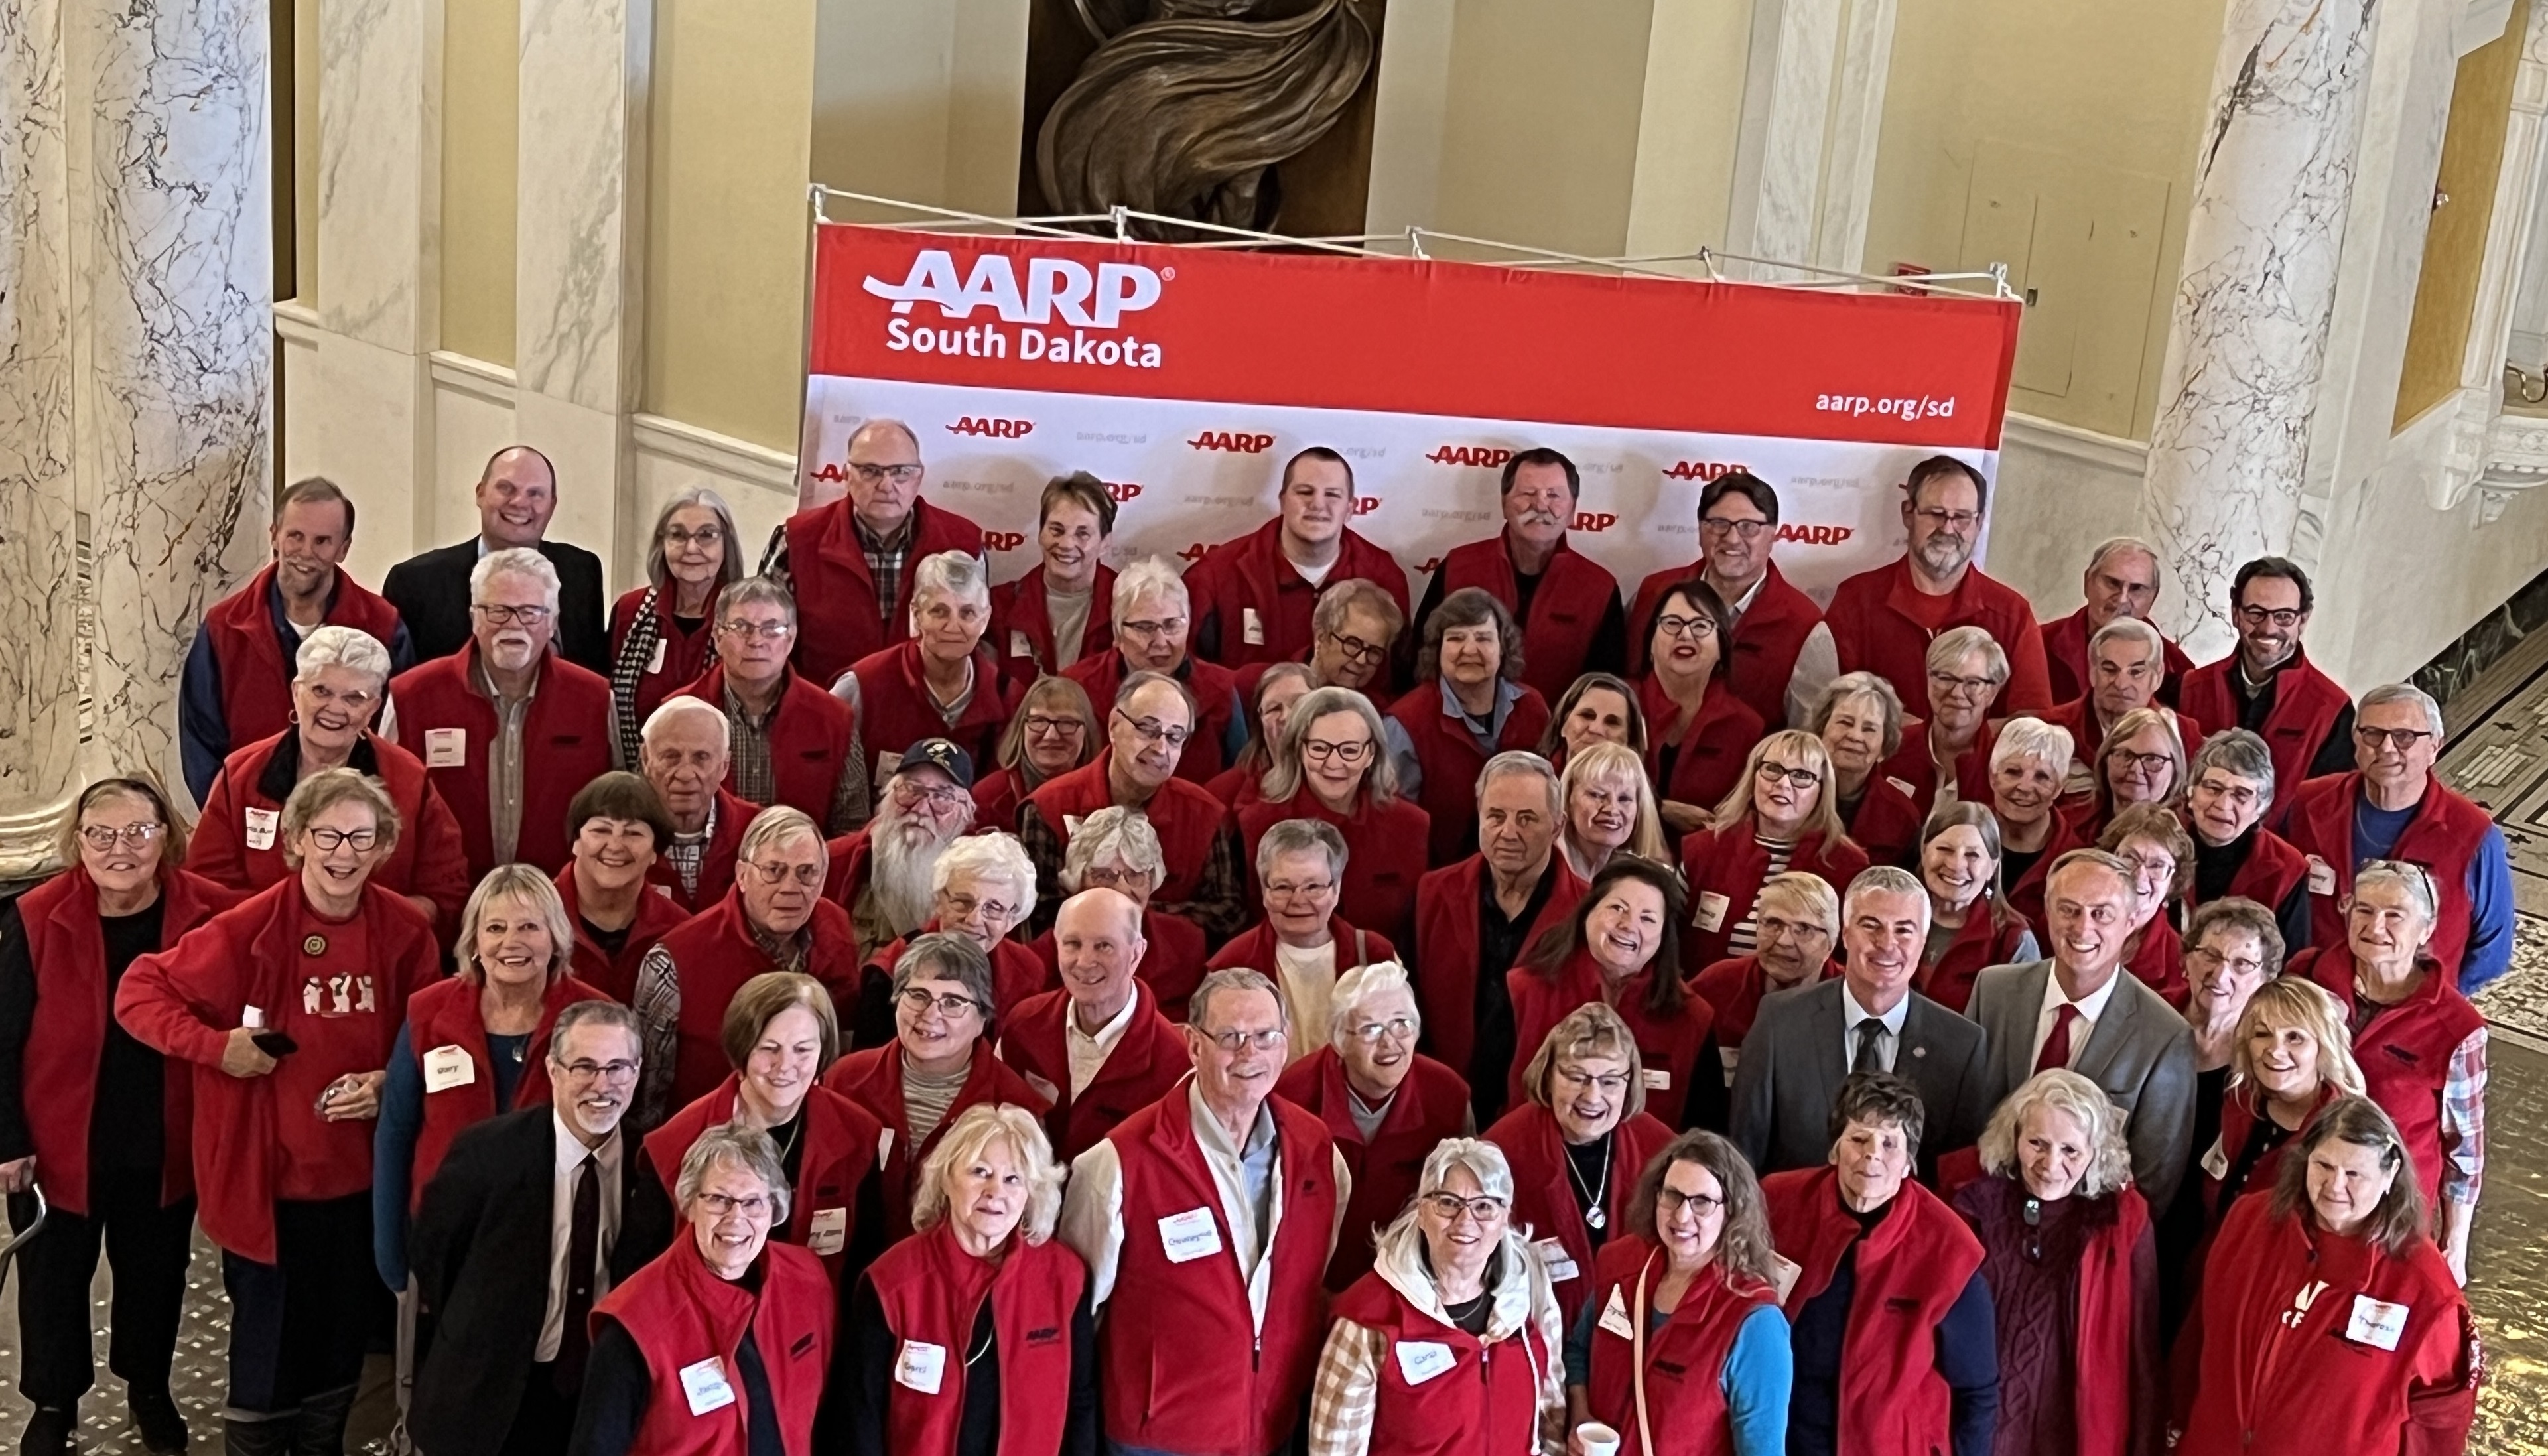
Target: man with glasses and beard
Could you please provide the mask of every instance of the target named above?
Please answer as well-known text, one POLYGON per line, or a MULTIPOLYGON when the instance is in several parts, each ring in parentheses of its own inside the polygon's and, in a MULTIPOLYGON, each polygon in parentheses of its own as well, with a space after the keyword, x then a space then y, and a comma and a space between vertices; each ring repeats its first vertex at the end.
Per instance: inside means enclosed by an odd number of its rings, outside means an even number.
MULTIPOLYGON (((1673 586, 1696 578, 1714 590, 1736 617, 1726 675, 1733 692, 1773 727, 1792 722, 1802 725, 1803 714, 1790 712, 1789 685, 1805 642, 1824 616, 1820 608, 1778 571, 1773 555, 1780 518, 1779 499, 1769 483, 1747 471, 1733 470, 1706 484, 1697 503, 1698 560, 1649 575, 1639 587, 1629 616, 1628 666, 1632 674, 1643 674, 1654 620, 1673 586)), ((1807 695, 1794 703, 1799 709, 1814 700, 1807 695)))
MULTIPOLYGON (((916 934, 935 912, 935 869, 942 851, 973 826, 974 807, 969 791, 975 774, 971 758, 962 748, 941 737, 913 743, 885 783, 874 818, 860 832, 830 841, 824 896, 849 913, 862 964, 890 943, 916 934)), ((845 1008, 844 1024, 854 1020, 845 1008)))
POLYGON ((2180 687, 2179 709, 2199 725, 2202 739, 2229 728, 2243 728, 2263 737, 2272 755, 2275 784, 2286 806, 2305 778, 2344 773, 2354 766, 2353 707, 2343 688, 2307 659, 2302 641, 2314 608, 2314 590, 2305 570, 2282 557, 2262 557, 2240 566, 2232 581, 2230 622, 2238 637, 2237 651, 2219 661, 2188 671, 2180 687))

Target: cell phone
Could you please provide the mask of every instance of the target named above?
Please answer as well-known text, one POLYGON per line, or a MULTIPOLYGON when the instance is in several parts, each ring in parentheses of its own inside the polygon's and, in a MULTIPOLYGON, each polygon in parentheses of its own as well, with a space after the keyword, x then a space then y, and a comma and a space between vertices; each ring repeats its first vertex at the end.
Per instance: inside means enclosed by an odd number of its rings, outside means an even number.
POLYGON ((297 1050, 297 1043, 285 1032, 273 1029, 259 1030, 251 1038, 252 1044, 270 1057, 280 1058, 297 1050))

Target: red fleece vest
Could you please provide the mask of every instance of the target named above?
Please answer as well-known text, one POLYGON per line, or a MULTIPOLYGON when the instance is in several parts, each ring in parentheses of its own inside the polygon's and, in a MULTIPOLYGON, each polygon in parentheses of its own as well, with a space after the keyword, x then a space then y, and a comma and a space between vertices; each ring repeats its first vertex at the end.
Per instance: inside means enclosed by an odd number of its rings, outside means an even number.
MULTIPOLYGON (((258 786, 288 729, 231 752, 212 786, 189 847, 188 864, 194 871, 244 894, 261 890, 296 872, 285 863, 280 819, 283 803, 265 795, 258 786), (252 818, 256 820, 265 848, 251 847, 252 818)), ((454 927, 474 883, 465 862, 460 825, 451 809, 429 785, 422 761, 399 745, 369 735, 379 777, 401 817, 401 831, 394 852, 373 870, 369 882, 397 893, 429 897, 454 927)))
POLYGON ((1937 960, 1920 971, 1916 989, 1960 1016, 1969 1002, 1978 972, 1991 966, 2012 963, 2020 943, 2032 928, 2025 917, 2010 909, 2003 918, 1993 916, 1991 902, 1984 896, 1967 907, 1965 923, 1956 931, 1937 960))
MULTIPOLYGON (((1824 615, 1811 597, 1788 583, 1773 561, 1750 605, 1740 610, 1734 634, 1727 681, 1735 693, 1770 725, 1783 725, 1787 718, 1786 691, 1803 644, 1824 615)), ((1702 576, 1703 562, 1649 576, 1640 587, 1630 617, 1630 671, 1642 675, 1647 667, 1653 620, 1672 586, 1702 576)))
MULTIPOLYGON (((1407 730, 1423 777, 1416 801, 1429 815, 1428 864, 1445 865, 1477 848, 1477 780, 1488 760, 1462 719, 1444 713, 1440 684, 1425 682, 1397 700, 1387 712, 1407 730)), ((1546 699, 1534 688, 1526 687, 1508 711, 1496 744, 1497 752, 1533 749, 1548 725, 1550 711, 1546 699)))
POLYGON ((1866 782, 1857 810, 1847 825, 1850 837, 1858 843, 1870 864, 1907 864, 1916 853, 1924 823, 1923 811, 1902 788, 1889 779, 1880 767, 1866 782))
MULTIPOLYGON (((1557 700, 1586 669, 1596 631, 1618 597, 1619 585, 1610 572, 1573 549, 1570 538, 1562 536, 1542 572, 1522 625, 1523 682, 1549 701, 1557 700)), ((1480 588, 1519 615, 1519 582, 1503 533, 1455 547, 1443 557, 1438 579, 1442 597, 1468 588, 1480 588)), ((1410 626, 1420 634, 1420 622, 1410 626)))
MULTIPOLYGON (((2261 731, 2273 762, 2278 797, 2287 801, 2300 789, 2320 749, 2350 700, 2341 687, 2299 653, 2276 674, 2275 697, 2261 731)), ((2180 687, 2179 709, 2199 724, 2203 737, 2239 725, 2238 705, 2228 676, 2238 669, 2236 654, 2190 671, 2180 687)))
MULTIPOLYGON (((1679 1015, 1661 1015, 1648 1009, 1647 1000, 1655 975, 1681 976, 1678 966, 1651 964, 1621 984, 1613 1007, 1632 1032, 1642 1062, 1648 1112, 1668 1126, 1681 1127, 1693 1078, 1720 1074, 1721 1062, 1713 1056, 1702 1058, 1713 1025, 1713 1013, 1706 1000, 1684 993, 1679 1015)), ((1578 951, 1551 974, 1518 963, 1506 974, 1516 1029, 1516 1061, 1508 1080, 1508 1107, 1526 1101, 1522 1073, 1528 1058, 1563 1018, 1578 1008, 1603 999, 1602 974, 1588 952, 1578 951)))
POLYGON ((1680 711, 1667 695, 1658 677, 1649 672, 1638 683, 1639 703, 1648 723, 1647 771, 1659 799, 1677 800, 1712 810, 1740 778, 1747 753, 1767 733, 1763 719, 1721 681, 1710 683, 1695 718, 1682 737, 1667 779, 1661 770, 1669 732, 1680 711))
POLYGON ((923 500, 914 501, 896 598, 889 609, 880 608, 876 582, 853 523, 851 502, 847 499, 791 515, 785 523, 787 566, 800 620, 795 662, 798 671, 826 687, 857 661, 908 639, 911 592, 916 568, 924 557, 952 550, 978 556, 982 550, 982 530, 975 522, 923 500))
POLYGON ((1344 1223, 1326 1272, 1327 1288, 1339 1291, 1368 1273, 1374 1264, 1375 1232, 1389 1224, 1417 1191, 1424 1159, 1443 1138, 1462 1136, 1469 1114, 1470 1087, 1455 1070, 1417 1052, 1371 1138, 1366 1140, 1353 1117, 1342 1057, 1330 1045, 1291 1064, 1277 1082, 1276 1093, 1320 1118, 1345 1162, 1351 1181, 1344 1223))
MULTIPOLYGON (((2441 1102, 2453 1051, 2486 1022, 2437 961, 2423 958, 2421 984, 2404 1000, 2376 1011, 2354 1036, 2352 1049, 2364 1075, 2367 1096, 2392 1117, 2412 1159, 2428 1208, 2435 1208, 2439 1197, 2444 1150, 2441 1140, 2441 1102)), ((2327 953, 2312 948, 2290 958, 2285 974, 2310 977, 2351 1012, 2358 1002, 2350 953, 2327 953)))
MULTIPOLYGON (((1771 1286, 1747 1281, 1737 1286, 1716 1267, 1694 1278, 1662 1328, 1648 1335, 1644 1368, 1648 1416, 1654 1429, 1670 1438, 1660 1443, 1675 1456, 1733 1456, 1733 1440, 1722 1385, 1724 1367, 1743 1322, 1758 1309, 1776 1305, 1771 1286)), ((1621 1432, 1623 1456, 1644 1456, 1633 1384, 1637 1368, 1632 1340, 1596 1323, 1591 1346, 1590 1410, 1592 1416, 1621 1432)), ((1595 1262, 1592 1295, 1605 1311, 1614 1300, 1633 1322, 1641 1284, 1646 1311, 1653 1312, 1655 1291, 1669 1266, 1661 1248, 1642 1236, 1621 1236, 1604 1245, 1595 1262)))
POLYGON ((1261 903, 1261 887, 1254 876, 1258 844, 1275 823, 1292 818, 1319 819, 1334 827, 1345 841, 1349 859, 1336 913, 1348 922, 1400 943, 1410 938, 1418 881, 1425 873, 1431 820, 1423 808, 1401 797, 1383 805, 1373 803, 1366 783, 1349 815, 1328 810, 1305 781, 1283 804, 1255 802, 1237 812, 1250 906, 1261 903))
MULTIPOLYGON (((1692 920, 1684 928, 1681 942, 1684 974, 1692 975, 1732 954, 1731 939, 1735 928, 1750 914, 1770 864, 1770 853, 1757 842, 1757 821, 1747 818, 1738 824, 1688 835, 1682 843, 1681 867, 1691 892, 1692 920)), ((1845 838, 1827 843, 1819 836, 1807 834, 1792 849, 1786 869, 1814 873, 1841 892, 1869 862, 1865 852, 1845 838)))
POLYGON ((922 1345, 936 1348, 941 1371, 933 1393, 900 1378, 889 1382, 885 1424, 889 1449, 907 1453, 956 1451, 965 1404, 966 1355, 983 1302, 990 1301, 999 1386, 998 1456, 1047 1456, 1062 1446, 1072 1375, 1071 1321, 1088 1276, 1079 1257, 1056 1239, 1038 1244, 1014 1237, 997 1265, 963 1252, 945 1224, 893 1246, 876 1260, 868 1273, 887 1326, 897 1339, 896 1361, 922 1345))
MULTIPOLYGON (((276 569, 270 561, 244 588, 208 608, 202 623, 219 670, 228 747, 236 748, 282 732, 290 725, 293 708, 290 685, 298 666, 286 658, 273 624, 269 599, 276 569)), ((392 647, 401 625, 400 613, 389 601, 358 584, 340 568, 335 570, 322 624, 352 627, 374 637, 385 649, 392 647)))
MULTIPOLYGON (((730 1071, 722 1043, 723 1013, 733 996, 750 978, 779 967, 754 941, 737 889, 715 905, 664 935, 659 945, 674 960, 681 991, 677 1058, 672 1096, 676 1104, 690 1102, 712 1090, 730 1071)), ((803 969, 829 990, 840 1018, 847 1022, 858 995, 858 965, 854 935, 846 910, 827 901, 817 901, 810 922, 813 937, 803 969)))
MULTIPOLYGON (((977 767, 994 763, 998 743, 1022 691, 999 672, 998 665, 987 646, 978 646, 972 656, 974 691, 955 724, 950 725, 930 697, 917 642, 907 641, 860 660, 852 669, 861 686, 860 727, 863 744, 877 769, 888 755, 896 761, 914 744, 930 738, 947 738, 965 750, 977 767)), ((879 788, 889 772, 873 775, 879 788)))
POLYGON ((1903 610, 1901 604, 1917 592, 1905 557, 1848 579, 1839 585, 1825 613, 1841 672, 1870 670, 1892 682, 1906 705, 1927 703, 1927 650, 1935 635, 1959 625, 1979 625, 2002 648, 2010 662, 2010 676, 1994 704, 1993 716, 2006 717, 2051 706, 2054 701, 2031 605, 2023 594, 1985 575, 1978 567, 1968 568, 1934 631, 1903 610))
MULTIPOLYGON (((816 1224, 838 1221, 836 1233, 826 1237, 818 1255, 827 1276, 838 1281, 846 1249, 855 1238, 859 1188, 875 1167, 883 1127, 875 1118, 847 1098, 819 1085, 809 1088, 803 1108, 803 1146, 786 1228, 772 1230, 772 1237, 799 1247, 813 1246, 816 1224)), ((682 1160, 700 1134, 732 1120, 739 1096, 737 1076, 731 1075, 715 1089, 678 1111, 644 1139, 644 1150, 668 1197, 673 1195, 682 1160)))
POLYGON ((1380 1334, 1384 1344, 1378 1363, 1367 1456, 1485 1456, 1489 1453, 1526 1453, 1538 1450, 1538 1373, 1563 1356, 1549 1348, 1537 1324, 1526 1320, 1519 1331, 1493 1344, 1424 1313, 1376 1273, 1365 1273, 1334 1300, 1332 1315, 1380 1334), (1424 1370, 1421 1380, 1410 1378, 1410 1367, 1424 1370))
MULTIPOLYGON (((2278 911, 2284 900, 2308 873, 2305 858, 2288 841, 2270 830, 2257 828, 2247 854, 2233 873, 2223 897, 2244 897, 2263 905, 2269 911, 2278 911)), ((2188 887, 2187 904, 2190 910, 2203 903, 2192 887, 2188 887)))
POLYGON ((432 1049, 455 1046, 471 1058, 471 1079, 436 1091, 427 1085, 410 1168, 410 1212, 420 1207, 425 1190, 459 1133, 503 1111, 549 1105, 553 1095, 546 1063, 550 1038, 559 1013, 575 1002, 609 999, 604 993, 569 975, 561 975, 544 992, 541 1014, 523 1055, 523 1068, 509 1109, 497 1108, 491 1050, 479 1005, 480 985, 472 979, 457 976, 441 979, 415 992, 409 1004, 410 1046, 420 1064, 432 1049))
MULTIPOLYGON (((848 705, 802 675, 789 672, 766 730, 774 802, 796 808, 810 816, 818 827, 828 826, 835 789, 847 758, 850 737, 858 719, 848 705)), ((712 661, 706 671, 676 695, 700 699, 725 710, 724 668, 712 661)), ((734 790, 739 786, 731 767, 724 787, 734 790)))
MULTIPOLYGON (((684 893, 680 877, 667 857, 660 853, 648 876, 650 884, 663 885, 676 904, 692 915, 721 901, 732 888, 742 837, 762 807, 736 795, 721 784, 717 787, 713 829, 701 856, 695 889, 684 893)), ((832 893, 827 882, 826 895, 832 893)))
MULTIPOLYGON (((1175 772, 1178 778, 1199 785, 1208 784, 1225 770, 1224 747, 1239 698, 1234 675, 1228 670, 1191 656, 1176 675, 1195 699, 1198 715, 1175 772)), ((1062 675, 1082 685, 1103 721, 1120 693, 1127 671, 1121 653, 1110 649, 1076 663, 1062 675)))
POLYGON ((625 1003, 633 996, 636 971, 645 955, 666 934, 686 921, 690 915, 670 894, 661 892, 651 883, 639 894, 637 915, 618 956, 609 956, 587 932, 582 919, 572 864, 553 878, 570 922, 576 926, 576 940, 571 959, 571 973, 586 984, 597 989, 605 998, 625 1003))
MULTIPOLYGON (((1254 968, 1272 976, 1275 972, 1278 938, 1270 926, 1260 921, 1211 955, 1206 969, 1254 968)), ((1330 916, 1327 932, 1338 948, 1337 976, 1363 965, 1398 959, 1395 945, 1385 937, 1355 927, 1339 916, 1330 916)))
POLYGON ((912 1197, 918 1169, 962 1112, 978 1104, 1013 1104, 1041 1118, 1046 1101, 1014 1071, 995 1057, 987 1037, 975 1042, 967 1077, 940 1123, 925 1138, 912 1137, 903 1088, 902 1049, 898 1042, 845 1055, 824 1075, 823 1086, 853 1102, 873 1117, 890 1139, 879 1142, 879 1165, 890 1240, 910 1234, 912 1197))
MULTIPOLYGON (((684 633, 674 616, 676 592, 670 588, 659 594, 655 612, 660 656, 638 677, 631 700, 633 718, 640 726, 665 699, 677 694, 714 664, 714 618, 721 586, 713 586, 697 629, 684 633)), ((613 604, 609 626, 610 654, 614 664, 635 623, 637 610, 649 590, 642 585, 622 594, 613 604)))
POLYGON ((591 1317, 596 1331, 604 1320, 616 1320, 635 1342, 645 1361, 651 1396, 628 1456, 750 1456, 750 1408, 736 1354, 748 1330, 767 1376, 786 1456, 811 1456, 814 1419, 830 1366, 837 1315, 835 1293, 814 1256, 792 1245, 769 1241, 760 1256, 760 1289, 720 1279, 702 1263, 692 1234, 684 1228, 671 1248, 605 1295, 591 1317), (694 1413, 682 1373, 711 1361, 732 1399, 694 1413))
MULTIPOLYGON (((1207 939, 1202 929, 1184 917, 1162 910, 1144 907, 1141 918, 1141 934, 1148 947, 1136 973, 1156 998, 1157 1013, 1175 1027, 1184 1023, 1190 997, 1207 971, 1207 939)), ((1058 955, 1052 931, 1048 930, 1029 946, 1055 981, 1058 977, 1058 955)))
MULTIPOLYGON (((1720 1048, 1739 1048, 1756 1021, 1761 1002, 1771 989, 1761 969, 1757 953, 1724 959, 1711 964, 1688 983, 1692 993, 1709 1004, 1720 1048)), ((1841 973, 1837 963, 1827 958, 1816 980, 1835 978, 1841 973)))
MULTIPOLYGON (((1229 811, 1201 787, 1182 778, 1172 778, 1160 785, 1143 809, 1160 841, 1166 877, 1152 898, 1171 905, 1191 901, 1201 888, 1201 879, 1215 838, 1229 821, 1229 811)), ((1112 751, 1101 749, 1092 763, 1046 781, 1027 798, 1048 830, 1066 846, 1077 821, 1114 803, 1108 776, 1112 751)))
MULTIPOLYGON (((1018 580, 991 589, 990 627, 984 639, 999 659, 1004 676, 1022 689, 1038 677, 1061 672, 1044 570, 1040 564, 1018 580)), ((1089 604, 1072 664, 1106 653, 1112 646, 1111 612, 1117 572, 1102 563, 1096 568, 1089 604)))
MULTIPOLYGON (((609 682, 552 652, 545 661, 522 728, 523 797, 514 859, 553 874, 568 863, 565 817, 575 793, 611 767, 609 682)), ((459 822, 472 883, 495 865, 489 799, 490 756, 499 725, 494 704, 470 686, 479 652, 473 640, 457 654, 420 665, 392 681, 401 742, 426 764, 427 776, 459 822), (461 757, 458 764, 436 768, 435 734, 455 729, 462 736, 450 749, 461 757)))
MULTIPOLYGON (((2433 933, 2424 951, 2456 980, 2467 951, 2473 908, 2467 889, 2469 868, 2493 823, 2486 810, 2430 778, 2421 802, 2390 852, 2390 858, 2422 865, 2429 871, 2439 902, 2433 933)), ((2295 794, 2284 833, 2296 850, 2327 865, 2334 881, 2330 893, 2311 892, 2312 945, 2335 953, 2345 953, 2348 943, 2345 917, 2338 907, 2352 892, 2354 870, 2352 825, 2356 805, 2361 802, 2360 774, 2349 773, 2311 779, 2295 794)))
POLYGON ((1219 664, 1233 669, 1249 664, 1304 660, 1313 644, 1313 614, 1317 597, 1327 586, 1353 579, 1369 580, 1395 599, 1403 616, 1411 614, 1406 573, 1390 553, 1348 527, 1342 531, 1338 558, 1316 589, 1282 556, 1279 543, 1282 524, 1279 515, 1252 532, 1217 545, 1186 576, 1196 621, 1219 619, 1219 664))
POLYGON ((1125 1034, 1078 1097, 1071 1094, 1067 1024, 1073 1010, 1067 991, 1052 990, 1029 999, 1003 1022, 997 1052, 1039 1095, 1048 1094, 1052 1104, 1043 1121, 1059 1159, 1066 1164, 1133 1115, 1179 1084, 1192 1065, 1183 1034, 1159 1014, 1153 991, 1137 978, 1134 989, 1138 1004, 1125 1034))
MULTIPOLYGON (((1557 1302, 1570 1322, 1592 1294, 1594 1251, 1573 1185, 1562 1130, 1549 1109, 1525 1102, 1508 1112, 1481 1135, 1503 1151, 1514 1173, 1515 1198, 1509 1221, 1514 1228, 1527 1230, 1550 1273, 1557 1302)), ((1646 1163, 1674 1138, 1673 1130, 1646 1113, 1622 1117, 1613 1133, 1607 1188, 1601 1201, 1609 1239, 1624 1238, 1627 1204, 1646 1163)))
MULTIPOLYGON (((1433 1055, 1455 1070, 1469 1067, 1475 1047, 1476 1001, 1480 938, 1480 876, 1489 873, 1482 856, 1473 856, 1454 864, 1428 871, 1418 882, 1414 989, 1423 1018, 1425 1044, 1433 1055)), ((1566 864, 1563 855, 1551 855, 1556 879, 1541 912, 1522 938, 1525 951, 1549 929, 1567 923, 1589 887, 1566 864)))

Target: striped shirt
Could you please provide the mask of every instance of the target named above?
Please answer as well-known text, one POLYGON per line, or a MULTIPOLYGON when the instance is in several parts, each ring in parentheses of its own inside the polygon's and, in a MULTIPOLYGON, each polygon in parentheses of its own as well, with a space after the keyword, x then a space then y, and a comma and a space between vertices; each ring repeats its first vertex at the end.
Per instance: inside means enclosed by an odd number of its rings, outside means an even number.
MULTIPOLYGON (((1758 886, 1756 884, 1753 904, 1729 934, 1728 956, 1738 956, 1754 953, 1757 949, 1758 886)), ((1762 880, 1783 873, 1790 863, 1795 846, 1792 842, 1785 843, 1775 842, 1756 834, 1756 844, 1768 854, 1769 862, 1762 880)))

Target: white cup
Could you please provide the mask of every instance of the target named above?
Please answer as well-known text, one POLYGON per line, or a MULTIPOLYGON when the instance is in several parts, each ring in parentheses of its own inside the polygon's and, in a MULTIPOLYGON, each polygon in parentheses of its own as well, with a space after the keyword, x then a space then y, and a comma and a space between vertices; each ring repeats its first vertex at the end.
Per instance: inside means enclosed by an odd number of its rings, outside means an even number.
POLYGON ((1598 1422, 1585 1422, 1576 1427, 1576 1435, 1583 1451, 1583 1456, 1616 1456, 1621 1444, 1621 1436, 1615 1429, 1598 1422))

